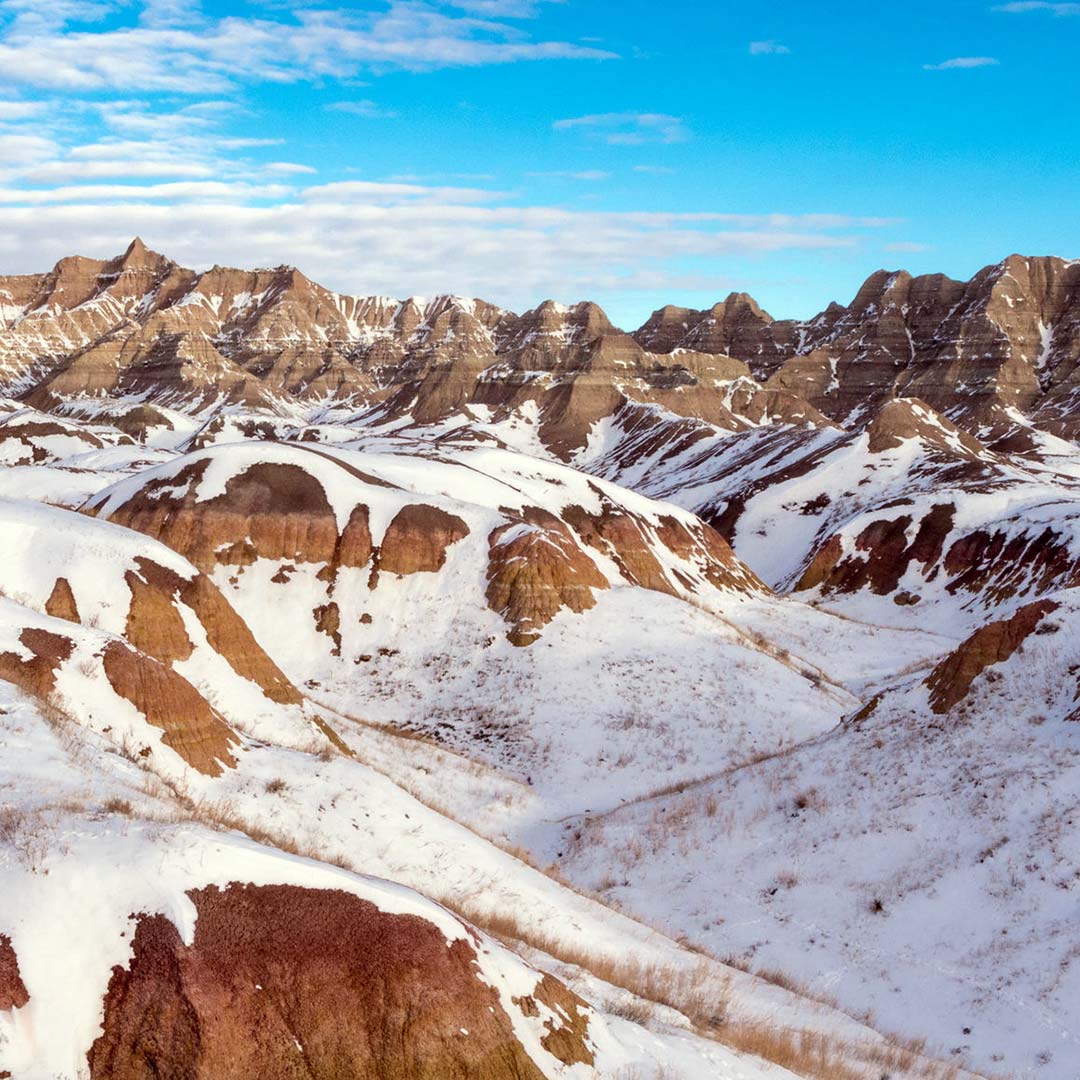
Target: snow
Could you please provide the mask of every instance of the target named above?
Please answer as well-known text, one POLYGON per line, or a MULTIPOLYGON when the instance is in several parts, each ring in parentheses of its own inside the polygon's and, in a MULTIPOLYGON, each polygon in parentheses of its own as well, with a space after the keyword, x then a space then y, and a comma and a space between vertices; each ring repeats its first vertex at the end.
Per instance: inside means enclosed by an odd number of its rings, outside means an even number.
MULTIPOLYGON (((161 911, 192 934, 187 888, 217 880, 286 881, 377 892, 381 903, 416 904, 458 934, 457 919, 403 888, 517 918, 535 934, 554 928, 604 957, 633 956, 685 970, 700 962, 731 985, 735 1012, 859 1041, 875 1037, 858 1016, 971 1057, 982 1070, 1072 1080, 1076 1057, 1073 893, 1076 736, 1062 718, 1072 700, 1080 613, 1067 592, 1061 632, 1039 637, 976 689, 960 717, 931 715, 920 680, 965 634, 1032 597, 955 596, 913 564, 899 586, 924 596, 914 609, 875 594, 745 594, 705 586, 697 569, 660 548, 654 528, 664 515, 691 525, 742 498, 734 547, 769 585, 788 592, 818 544, 835 533, 849 554, 867 524, 909 515, 908 540, 935 503, 956 504, 951 538, 984 527, 1010 538, 1053 530, 1080 557, 1076 504, 1080 454, 1071 442, 1039 432, 1030 456, 971 452, 933 412, 912 407, 928 434, 872 454, 865 434, 769 424, 732 431, 650 407, 600 421, 572 466, 554 462, 538 437, 541 415, 535 400, 508 415, 484 406, 440 425, 389 432, 338 406, 167 415, 175 430, 153 434, 150 445, 49 445, 49 462, 0 469, 0 649, 26 655, 18 633, 30 624, 72 636, 77 650, 57 675, 57 697, 74 721, 55 731, 24 697, 0 683, 0 795, 44 824, 41 848, 0 846, 0 887, 33 1005, 0 1017, 0 1066, 20 1077, 77 1076, 112 965, 128 961, 127 917, 133 909, 161 911), (189 577, 195 568, 144 536, 25 500, 89 503, 103 518, 151 480, 166 482, 163 497, 217 498, 245 468, 264 463, 297 465, 321 485, 341 530, 358 504, 368 506, 376 545, 400 507, 420 501, 463 518, 470 535, 450 547, 442 571, 368 581, 368 568, 339 570, 332 597, 342 611, 340 657, 311 616, 330 597, 318 564, 296 564, 281 585, 279 561, 218 568, 215 583, 307 699, 301 708, 276 707, 214 652, 191 609, 178 605, 194 654, 176 666, 241 735, 237 767, 214 779, 194 775, 102 677, 96 653, 124 632, 129 595, 123 576, 147 556, 189 577), (528 649, 515 648, 485 598, 489 533, 525 507, 600 513, 610 503, 634 515, 670 580, 678 569, 696 582, 673 597, 630 586, 610 557, 588 550, 610 585, 582 615, 563 609, 528 649), (318 862, 259 847, 244 837, 185 822, 169 784, 317 855, 318 862), (817 995, 834 995, 846 1015, 691 952, 672 939, 699 942, 713 954, 792 974, 817 995), (41 614, 57 576, 70 579, 85 623, 80 627, 41 614), (319 757, 314 716, 336 729, 355 756, 319 757), (583 896, 504 851, 516 845, 599 899, 583 896), (209 464, 193 487, 167 483, 194 460, 209 464), (124 738, 155 748, 142 767, 122 755, 124 738), (133 817, 101 812, 112 795, 132 802, 133 817), (879 693, 882 703, 857 728, 846 722, 879 693), (269 424, 275 442, 245 436, 250 420, 269 424), (329 865, 334 860, 400 884, 375 882, 329 865), (214 445, 183 454, 196 432, 214 445)), ((526 949, 527 957, 562 976, 607 1016, 594 1030, 604 1076, 784 1077, 693 1032, 685 1016, 658 1007, 645 1028, 615 1015, 630 999, 585 971, 526 949)), ((491 944, 481 969, 506 1002, 536 976, 491 944)), ((512 1012, 519 1035, 548 1076, 564 1076, 538 1045, 539 1024, 512 1012)), ((73 425, 108 435, 111 412, 83 402, 73 425)))
POLYGON ((1079 656, 1078 601, 1069 593, 1056 596, 1066 607, 1051 618, 1058 631, 1029 638, 1022 652, 979 679, 963 712, 935 725, 921 681, 891 691, 867 720, 802 745, 794 754, 768 760, 694 789, 641 803, 587 824, 566 868, 575 880, 592 886, 602 877, 626 880, 605 894, 673 932, 684 932, 724 955, 741 956, 756 969, 778 968, 857 1009, 870 1009, 885 1028, 919 1029, 944 1048, 956 1045, 987 1069, 1071 1079, 1080 1044, 1071 1015, 1080 985, 1069 928, 1072 919, 1078 850, 1070 825, 1074 811, 1080 732, 1061 719, 1075 707, 1076 682, 1067 672, 1079 656), (631 867, 623 854, 631 836, 643 843, 646 853, 631 867), (698 810, 712 799, 713 817, 698 810))

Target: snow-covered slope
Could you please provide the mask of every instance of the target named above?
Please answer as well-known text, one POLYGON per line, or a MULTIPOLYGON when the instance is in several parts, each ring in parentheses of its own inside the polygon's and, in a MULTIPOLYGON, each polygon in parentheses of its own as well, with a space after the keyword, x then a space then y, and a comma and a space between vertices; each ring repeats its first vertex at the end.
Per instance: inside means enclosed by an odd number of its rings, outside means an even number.
MULTIPOLYGON (((462 299, 358 304, 286 271, 193 275, 136 248, 116 265, 65 265, 9 318, 2 352, 21 400, 0 402, 0 888, 18 899, 0 919, 0 1073, 118 1075, 150 1008, 190 1009, 226 1042, 266 1012, 250 955, 229 973, 206 942, 265 936, 294 984, 320 1003, 328 942, 278 918, 280 905, 325 914, 363 943, 355 905, 418 889, 513 945, 523 964, 430 902, 408 893, 408 912, 447 938, 482 951, 518 986, 492 1028, 453 1008, 423 1053, 440 1063, 505 1040, 518 1075, 619 1078, 782 1077, 790 1072, 830 1080, 937 1077, 969 1058, 982 1072, 1072 1080, 1075 1023, 1071 738, 1077 707, 1078 448, 1009 405, 938 413, 918 399, 852 393, 893 340, 885 323, 863 369, 847 351, 859 322, 850 311, 814 328, 814 356, 784 359, 788 330, 739 297, 694 322, 694 344, 667 341, 683 316, 659 312, 645 345, 617 332, 594 305, 543 305, 521 318, 462 299), (839 428, 796 393, 799 370, 827 409, 854 406, 839 428), (773 345, 747 363, 704 351, 722 340, 735 349, 773 345), (184 973, 164 986, 147 977, 142 955, 184 973), (57 911, 78 886, 95 896, 86 913, 57 911), (65 988, 56 972, 66 953, 88 978, 65 988), (926 1036, 947 1065, 927 1063, 909 1040, 926 1036), (570 991, 545 989, 529 965, 554 974, 570 991), (306 941, 303 965, 284 946, 283 938, 306 941), (65 953, 41 943, 57 924, 65 953)), ((436 970, 413 936, 431 991, 467 1011, 496 979, 436 970)), ((318 1039, 320 1004, 280 1039, 290 1062, 318 1039)), ((348 983, 355 955, 345 952, 331 979, 348 983)))
POLYGON ((1048 596, 982 628, 938 664, 875 696, 835 730, 796 749, 689 788, 575 822, 564 869, 583 884, 603 889, 605 896, 756 970, 784 972, 797 982, 874 1016, 885 1028, 917 1028, 943 1047, 956 1047, 987 1069, 1071 1078, 1080 1055, 1074 1008, 1080 988, 1074 920, 1080 860, 1075 829, 1079 729, 1080 595, 1073 589, 1048 596))
POLYGON ((811 660, 784 654, 740 625, 763 604, 768 591, 733 557, 723 540, 693 516, 559 466, 480 446, 438 448, 397 440, 393 452, 372 448, 229 444, 192 454, 100 492, 87 509, 165 539, 207 570, 293 681, 340 711, 421 732, 505 767, 545 791, 546 813, 568 812, 586 785, 598 805, 612 805, 664 783, 690 779, 823 731, 857 702, 811 660))

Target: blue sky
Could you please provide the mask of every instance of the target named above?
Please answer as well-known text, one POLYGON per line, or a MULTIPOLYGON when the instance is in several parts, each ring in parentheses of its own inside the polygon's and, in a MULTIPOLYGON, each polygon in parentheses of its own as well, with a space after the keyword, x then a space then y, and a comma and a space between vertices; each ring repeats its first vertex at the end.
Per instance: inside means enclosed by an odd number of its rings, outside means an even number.
POLYGON ((834 298, 847 303, 865 276, 881 266, 964 276, 1014 251, 1080 257, 1080 124, 1075 115, 1075 58, 1080 42, 1080 3, 909 0, 903 8, 854 2, 656 3, 643 0, 405 0, 338 5, 282 0, 232 4, 178 0, 0 0, 0 273, 39 270, 66 253, 112 255, 134 233, 189 266, 293 264, 343 292, 403 295, 451 291, 482 296, 521 310, 545 298, 599 300, 617 322, 632 327, 665 301, 703 307, 736 288, 750 291, 776 316, 813 314, 834 298))

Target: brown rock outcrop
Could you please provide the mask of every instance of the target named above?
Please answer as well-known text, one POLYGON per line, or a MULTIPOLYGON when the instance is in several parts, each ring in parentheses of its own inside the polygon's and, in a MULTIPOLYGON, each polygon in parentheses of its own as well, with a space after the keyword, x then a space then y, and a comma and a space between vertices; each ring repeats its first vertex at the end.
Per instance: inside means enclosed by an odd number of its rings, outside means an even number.
POLYGON ((511 626, 508 637, 514 645, 529 645, 539 637, 539 632, 564 606, 578 614, 595 606, 593 589, 608 589, 608 582, 588 555, 581 549, 567 525, 553 514, 536 508, 528 508, 511 522, 493 530, 489 537, 488 585, 486 594, 489 607, 502 615, 511 626))
POLYGON ((675 593, 673 585, 666 575, 642 529, 642 523, 632 515, 619 511, 603 500, 605 505, 599 513, 590 513, 576 505, 563 510, 563 517, 586 544, 610 558, 627 581, 644 588, 667 593, 675 593))
POLYGON ((601 496, 603 505, 600 513, 590 513, 579 506, 567 507, 562 515, 583 541, 612 560, 625 580, 640 587, 677 596, 681 595, 680 589, 694 591, 694 583, 677 570, 666 572, 656 554, 657 541, 681 558, 689 561, 717 588, 750 590, 766 588, 754 574, 737 559, 727 542, 711 526, 701 525, 694 533, 672 516, 662 516, 657 527, 617 507, 601 496))
POLYGON ((164 730, 163 742, 177 753, 191 767, 209 776, 221 775, 223 767, 234 767, 236 763, 230 751, 239 741, 226 722, 185 678, 161 662, 135 651, 120 641, 110 641, 103 653, 105 675, 117 694, 132 703, 150 724, 164 730))
POLYGON ((468 525, 460 518, 433 506, 417 503, 404 506, 395 516, 388 527, 379 548, 379 569, 383 572, 405 575, 421 572, 436 572, 444 566, 448 547, 469 535, 468 525))
POLYGON ((930 704, 935 713, 945 713, 965 698, 976 678, 988 667, 1008 660, 1034 631, 1045 616, 1061 606, 1052 600, 1042 600, 1020 607, 1009 619, 991 622, 980 628, 937 665, 924 682, 930 690, 930 704))
POLYGON ((17 957, 9 937, 0 933, 0 1012, 23 1007, 29 1000, 29 995, 22 980, 17 957))
MULTIPOLYGON (((185 270, 137 242, 114 260, 64 259, 48 274, 0 278, 0 387, 44 408, 78 396, 126 395, 207 404, 220 397, 258 407, 282 398, 341 397, 379 408, 387 416, 427 424, 484 404, 503 417, 528 404, 539 407, 542 440, 563 458, 585 445, 592 423, 637 400, 730 428, 775 416, 783 422, 865 422, 880 404, 897 397, 917 397, 996 438, 1015 438, 1017 425, 1010 408, 1026 410, 1043 426, 1065 436, 1077 429, 1074 400, 1080 388, 1080 262, 1011 256, 967 281, 881 270, 870 276, 849 305, 833 304, 809 321, 775 320, 748 295, 736 292, 706 311, 663 307, 631 336, 618 331, 597 305, 585 302, 566 308, 548 301, 520 317, 478 300, 442 296, 426 302, 347 297, 326 290, 292 267, 248 271, 216 267, 201 275, 185 270), (717 378, 741 379, 720 369, 741 361, 750 374, 737 392, 718 388, 717 378)), ((131 415, 124 430, 135 437, 158 419, 131 415)))
POLYGON ((994 603, 1022 593, 1042 594, 1053 589, 1073 587, 1080 584, 1080 556, 1074 555, 1068 534, 1046 526, 1040 531, 1030 530, 978 529, 957 538, 948 549, 943 564, 946 573, 953 575, 949 585, 950 592, 978 592, 994 603))
POLYGON ((231 606, 210 579, 199 573, 182 587, 181 598, 195 612, 207 635, 208 642, 215 651, 222 655, 237 674, 255 683, 269 700, 282 704, 298 704, 303 700, 300 693, 257 642, 246 623, 231 606))
MULTIPOLYGON (((524 1051, 494 989, 479 979, 473 943, 462 938, 449 945, 438 927, 417 916, 388 914, 347 892, 233 884, 223 890, 212 887, 189 892, 197 911, 193 944, 184 946, 174 926, 162 916, 137 916, 132 959, 127 968, 115 968, 104 1003, 103 1030, 87 1056, 92 1080, 143 1080, 148 1076, 182 1076, 197 1080, 273 1080, 304 1076, 316 1080, 371 1076, 384 1080, 539 1080, 543 1075, 524 1051)), ((565 1058, 587 1059, 585 1024, 575 1016, 566 1031, 548 1035, 565 1058)), ((566 1014, 572 1009, 553 987, 543 991, 566 1014)))
POLYGON ((186 578, 146 557, 137 557, 137 570, 124 574, 131 596, 124 637, 136 649, 168 665, 188 659, 194 651, 180 609, 181 605, 191 608, 206 634, 208 644, 227 661, 236 674, 255 683, 269 699, 282 704, 299 704, 303 698, 256 641, 249 628, 206 575, 198 573, 186 578))
POLYGON ((593 1065, 595 1057, 587 1041, 589 1009, 585 1002, 552 976, 545 974, 531 995, 514 1001, 525 1016, 540 1016, 538 1003, 542 1004, 560 1020, 557 1024, 549 1018, 544 1022, 547 1032, 541 1039, 541 1045, 558 1060, 569 1067, 576 1064, 593 1065))
POLYGON ((926 447, 940 450, 950 455, 966 455, 976 460, 986 453, 986 448, 975 438, 914 397, 888 400, 867 427, 869 453, 876 454, 899 447, 905 440, 919 438, 926 447))
POLYGON ((124 637, 135 648, 167 664, 187 660, 194 650, 176 603, 179 592, 186 583, 179 575, 145 558, 138 558, 138 572, 128 571, 124 577, 132 596, 126 622, 124 637))
POLYGON ((328 562, 333 559, 338 539, 336 519, 320 483, 299 465, 258 463, 229 478, 223 494, 197 503, 191 490, 177 499, 162 495, 160 490, 197 484, 210 463, 208 457, 192 461, 174 478, 144 487, 134 497, 110 515, 111 520, 154 537, 180 553, 205 572, 212 572, 217 564, 246 565, 258 558, 299 562, 328 562))
POLYGON ((340 632, 340 609, 335 601, 315 608, 313 613, 315 620, 316 630, 330 637, 333 643, 332 655, 340 657, 342 640, 340 632))
POLYGON ((33 654, 29 660, 14 652, 0 652, 0 678, 13 683, 37 699, 43 701, 47 700, 55 688, 55 674, 60 665, 69 658, 74 650, 74 643, 67 637, 39 628, 27 627, 20 632, 19 643, 33 654))
POLYGON ((855 537, 854 550, 845 558, 841 536, 835 535, 818 548, 795 586, 795 591, 803 591, 820 587, 825 592, 853 592, 867 587, 877 595, 887 595, 896 590, 913 562, 921 565, 923 577, 930 577, 939 563, 945 542, 952 530, 956 506, 951 503, 935 504, 922 518, 913 539, 907 540, 914 518, 909 514, 873 521, 855 537))
POLYGON ((81 622, 76 601, 69 582, 66 577, 58 577, 45 605, 46 614, 75 623, 81 622))

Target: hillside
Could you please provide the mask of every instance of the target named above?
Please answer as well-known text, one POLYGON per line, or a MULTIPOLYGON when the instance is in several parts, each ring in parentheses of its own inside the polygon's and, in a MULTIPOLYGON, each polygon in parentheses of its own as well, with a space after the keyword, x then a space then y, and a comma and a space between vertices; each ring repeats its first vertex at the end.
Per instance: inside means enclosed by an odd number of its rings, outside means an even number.
POLYGON ((0 279, 0 892, 0 1077, 139 1077, 168 1059, 195 1075, 364 1075, 375 1059, 393 1076, 872 1080, 1012 1075, 1074 1080, 1078 937, 1070 910, 1080 879, 1069 835, 1079 738, 1080 455, 1070 401, 1080 347, 1080 262, 1012 257, 966 282, 876 273, 853 301, 806 322, 776 321, 743 293, 704 311, 665 307, 633 334, 618 330, 595 304, 543 304, 520 316, 479 300, 355 298, 328 291, 292 269, 188 271, 137 242, 113 260, 68 258, 44 274, 0 279))

